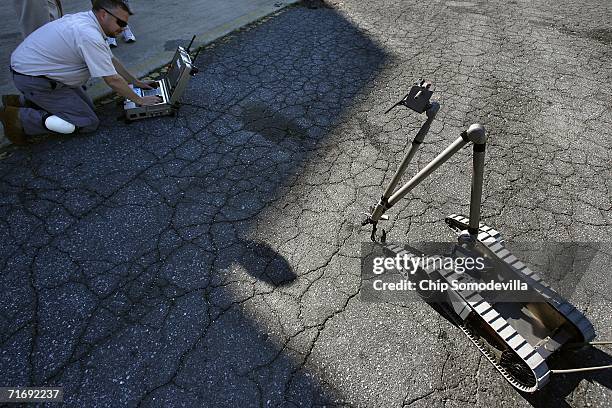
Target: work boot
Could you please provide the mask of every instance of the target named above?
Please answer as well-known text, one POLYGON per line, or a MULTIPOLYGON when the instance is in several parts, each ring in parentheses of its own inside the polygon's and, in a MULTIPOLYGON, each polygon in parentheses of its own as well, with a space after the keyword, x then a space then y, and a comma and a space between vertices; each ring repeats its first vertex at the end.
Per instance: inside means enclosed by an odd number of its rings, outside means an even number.
POLYGON ((2 102, 4 106, 5 107, 9 106, 18 107, 24 107, 24 106, 21 101, 21 96, 19 95, 12 94, 8 94, 6 95, 2 95, 2 102))
POLYGON ((19 117, 19 108, 12 106, 7 106, 4 110, 0 111, 0 121, 2 125, 3 129, 4 136, 15 145, 25 145, 27 142, 27 138, 23 131, 19 117))

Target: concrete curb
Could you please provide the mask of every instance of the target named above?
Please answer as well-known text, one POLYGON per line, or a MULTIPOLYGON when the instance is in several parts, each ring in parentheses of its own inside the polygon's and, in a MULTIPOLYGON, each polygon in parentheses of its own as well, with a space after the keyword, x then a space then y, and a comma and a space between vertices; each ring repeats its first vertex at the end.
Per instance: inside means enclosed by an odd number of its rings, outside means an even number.
MULTIPOLYGON (((197 36, 191 49, 195 49, 209 45, 217 40, 238 30, 281 11, 288 7, 297 3, 301 0, 285 0, 276 7, 261 7, 250 13, 223 24, 205 32, 193 32, 197 36)), ((170 62, 174 54, 175 50, 163 51, 136 64, 126 64, 126 67, 135 75, 140 78, 160 69, 170 62)), ((95 102, 114 93, 101 79, 94 79, 87 91, 95 102)))

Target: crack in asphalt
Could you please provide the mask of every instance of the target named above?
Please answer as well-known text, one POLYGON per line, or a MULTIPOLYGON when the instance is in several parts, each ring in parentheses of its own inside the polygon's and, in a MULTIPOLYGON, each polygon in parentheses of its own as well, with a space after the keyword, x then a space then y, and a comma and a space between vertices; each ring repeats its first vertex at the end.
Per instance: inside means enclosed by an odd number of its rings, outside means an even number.
MULTIPOLYGON (((293 6, 208 46, 200 55, 201 74, 192 80, 178 116, 123 125, 114 120, 118 110, 108 105, 97 135, 44 141, 0 160, 0 368, 5 386, 63 385, 65 402, 71 406, 414 406, 420 403, 490 405, 497 399, 511 406, 562 404, 582 406, 588 401, 609 407, 610 383, 600 376, 552 381, 548 395, 529 400, 514 392, 452 326, 425 303, 369 302, 361 298, 360 243, 368 240, 370 232, 360 226, 361 213, 378 200, 424 118, 403 108, 382 115, 420 77, 432 81, 441 109, 404 180, 426 164, 473 122, 483 123, 489 134, 483 202, 483 220, 513 240, 603 241, 612 231, 612 146, 608 136, 612 118, 607 30, 611 8, 601 1, 548 3, 409 2, 342 0, 317 8, 293 6)), ((390 211, 384 227, 391 240, 432 241, 452 239, 441 221, 448 213, 468 213, 471 153, 464 148, 390 211)), ((603 333, 610 333, 608 289, 594 270, 588 270, 572 299, 603 333)), ((612 256, 604 241, 599 263, 612 256)))

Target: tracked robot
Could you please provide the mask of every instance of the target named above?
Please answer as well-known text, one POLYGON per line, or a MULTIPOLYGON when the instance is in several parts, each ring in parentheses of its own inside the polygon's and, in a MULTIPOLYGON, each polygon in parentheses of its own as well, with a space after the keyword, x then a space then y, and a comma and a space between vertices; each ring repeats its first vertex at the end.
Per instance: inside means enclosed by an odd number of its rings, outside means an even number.
MULTIPOLYGON (((589 367, 576 369, 554 370, 549 367, 550 357, 563 350, 578 346, 609 344, 611 342, 592 342, 595 336, 594 327, 583 314, 560 296, 535 273, 510 252, 499 232, 480 222, 480 215, 486 142, 487 138, 484 127, 474 123, 442 152, 398 190, 394 192, 404 172, 422 143, 440 107, 437 102, 429 101, 433 91, 430 83, 421 81, 414 84, 409 93, 385 113, 399 106, 404 106, 420 114, 425 113, 427 118, 414 138, 406 155, 377 204, 370 208, 362 225, 372 225, 371 241, 386 243, 386 231, 377 237, 378 222, 389 218, 384 214, 452 156, 469 143, 473 143, 473 168, 469 217, 453 214, 446 218, 446 224, 456 233, 458 240, 450 255, 454 257, 482 257, 490 267, 485 272, 500 282, 520 281, 529 286, 530 299, 518 301, 500 301, 480 291, 451 289, 463 286, 456 283, 483 280, 483 271, 469 270, 465 273, 458 273, 451 269, 425 267, 418 269, 422 278, 443 282, 449 286, 442 295, 445 312, 502 375, 516 388, 525 392, 535 392, 546 385, 552 374, 608 369, 612 366, 589 367)), ((389 244, 383 247, 389 254, 405 257, 417 257, 423 255, 420 251, 409 247, 389 244)))

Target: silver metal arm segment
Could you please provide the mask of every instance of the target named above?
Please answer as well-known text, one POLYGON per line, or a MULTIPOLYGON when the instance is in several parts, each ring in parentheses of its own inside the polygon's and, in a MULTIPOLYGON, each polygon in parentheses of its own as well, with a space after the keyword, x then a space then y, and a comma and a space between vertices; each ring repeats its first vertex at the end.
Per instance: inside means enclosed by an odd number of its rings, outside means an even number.
POLYGON ((404 172, 416 153, 420 146, 423 142, 438 111, 440 106, 437 102, 433 102, 426 111, 427 119, 425 123, 421 127, 419 131, 413 140, 405 158, 400 165, 389 185, 385 191, 383 197, 389 198, 395 189, 404 172))
POLYGON ((407 167, 410 163, 423 142, 440 107, 439 103, 433 102, 428 107, 426 112, 427 118, 426 122, 421 127, 417 134, 413 140, 405 157, 393 177, 389 185, 372 211, 370 219, 376 222, 380 220, 386 210, 390 208, 388 202, 399 181, 403 175, 407 167))
MULTIPOLYGON (((471 241, 475 240, 478 230, 482 192, 486 139, 486 133, 484 127, 479 124, 473 124, 465 131, 449 146, 396 192, 387 199, 388 195, 394 188, 417 149, 420 142, 415 146, 414 142, 387 189, 376 206, 372 210, 371 214, 361 225, 373 224, 373 232, 371 237, 375 242, 375 232, 378 221, 383 218, 385 212, 398 202, 407 194, 469 142, 474 142, 473 168, 470 209, 470 222, 468 230, 471 241)), ((435 110, 421 129, 420 134, 424 138, 439 106, 435 106, 435 110)))
MULTIPOLYGON (((396 172, 387 188, 376 205, 370 208, 370 212, 366 214, 366 219, 362 221, 362 225, 372 224, 373 227, 371 237, 372 241, 376 241, 376 236, 377 224, 380 219, 389 219, 383 213, 389 208, 388 203, 389 198, 418 149, 422 143, 440 107, 438 103, 434 102, 430 103, 430 98, 433 92, 432 85, 424 80, 414 83, 409 92, 401 100, 396 103, 385 112, 385 115, 400 105, 408 108, 418 113, 426 112, 427 119, 413 140, 405 158, 396 172)), ((384 229, 381 240, 385 241, 386 234, 384 229)))
POLYGON ((393 206, 415 187, 449 159, 469 142, 474 142, 473 172, 470 211, 470 229, 475 224, 476 232, 478 228, 482 191, 486 137, 484 128, 478 124, 473 124, 466 132, 462 132, 461 136, 457 139, 408 182, 394 194, 389 198, 388 209, 393 206), (473 225, 472 218, 475 220, 473 225))
POLYGON ((394 205, 444 163, 458 151, 468 143, 468 139, 464 136, 465 132, 461 136, 454 141, 454 142, 422 169, 409 181, 394 194, 393 194, 389 200, 389 209, 394 205))
POLYGON ((484 127, 478 124, 474 124, 467 130, 468 139, 474 144, 473 151, 473 167, 471 189, 470 212, 470 218, 468 231, 471 236, 475 238, 478 233, 480 218, 480 213, 484 172, 486 141, 486 133, 484 127))

